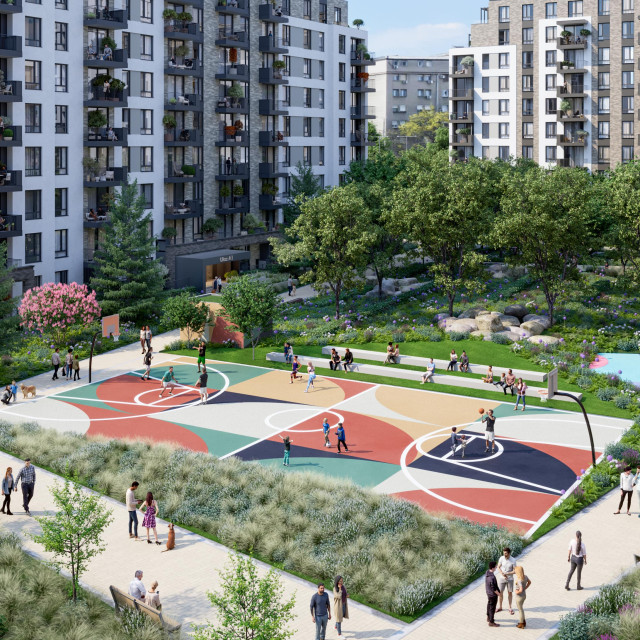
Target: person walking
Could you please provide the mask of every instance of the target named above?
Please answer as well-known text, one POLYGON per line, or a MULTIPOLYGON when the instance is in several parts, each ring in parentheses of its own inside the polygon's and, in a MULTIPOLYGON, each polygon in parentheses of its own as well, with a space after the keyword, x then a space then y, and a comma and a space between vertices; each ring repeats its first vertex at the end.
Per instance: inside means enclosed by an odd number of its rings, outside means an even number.
POLYGON ((305 391, 306 394, 309 390, 309 386, 314 390, 314 381, 316 377, 315 367, 310 360, 307 365, 308 381, 305 391))
POLYGON ((339 422, 336 434, 337 434, 337 443, 338 453, 342 452, 341 451, 341 444, 347 453, 349 451, 346 442, 346 436, 344 428, 342 422, 339 422))
POLYGON ((284 445, 284 449, 283 466, 290 466, 289 462, 290 460, 290 453, 292 441, 289 436, 279 436, 282 440, 284 445))
POLYGON ((151 329, 149 325, 146 326, 145 336, 145 340, 147 349, 150 349, 151 347, 152 333, 151 329))
POLYGON ((143 363, 145 367, 145 371, 141 379, 142 380, 150 380, 151 362, 153 356, 152 352, 152 348, 149 348, 145 353, 143 360, 143 363))
POLYGON ((577 568, 577 590, 582 590, 581 581, 581 575, 583 566, 586 566, 587 562, 586 548, 582 540, 582 535, 580 531, 576 531, 575 537, 569 542, 568 561, 572 565, 566 581, 565 588, 566 590, 570 590, 569 584, 574 573, 577 568))
POLYGON ((334 601, 335 628, 337 631, 339 639, 343 638, 342 633, 342 623, 344 619, 349 619, 348 604, 348 594, 344 584, 343 576, 337 575, 334 581, 333 595, 334 601))
POLYGON ((143 520, 142 525, 147 531, 147 540, 148 544, 152 544, 150 537, 150 530, 153 530, 156 546, 161 544, 158 538, 156 524, 156 515, 158 512, 158 506, 157 502, 154 498, 152 492, 148 492, 146 496, 145 502, 141 505, 140 510, 145 513, 143 520))
POLYGON ((522 411, 525 411, 526 405, 526 396, 527 386, 523 379, 519 377, 516 387, 516 395, 517 397, 515 406, 513 411, 517 411, 520 402, 522 399, 522 411))
POLYGON ((425 384, 427 382, 434 382, 435 365, 432 357, 428 363, 426 370, 422 375, 422 379, 421 384, 425 384))
POLYGON ((18 484, 21 480, 22 482, 23 506, 27 515, 30 515, 29 505, 34 493, 36 477, 36 472, 35 468, 31 463, 30 458, 26 458, 23 468, 21 469, 16 477, 15 482, 14 491, 17 492, 18 488, 18 484))
POLYGON ((324 437, 325 447, 330 448, 331 446, 329 438, 330 427, 329 422, 327 417, 324 417, 322 426, 324 437))
POLYGON ((133 481, 130 487, 126 492, 126 496, 125 500, 129 517, 128 526, 129 534, 129 538, 139 539, 138 534, 138 523, 137 512, 138 504, 142 501, 135 499, 135 492, 139 485, 138 481, 133 481))
POLYGON ((458 357, 455 351, 455 349, 452 349, 450 355, 450 361, 447 367, 447 371, 455 371, 455 366, 456 368, 457 364, 458 357))
POLYGON ((626 496, 627 498, 627 515, 631 515, 630 509, 631 505, 631 500, 633 492, 634 478, 631 473, 631 466, 626 466, 624 470, 620 475, 620 483, 621 495, 618 510, 613 514, 615 515, 620 514, 626 496))
POLYGON ((288 291, 288 295, 291 296, 292 295, 293 285, 293 281, 291 277, 292 276, 289 276, 287 282, 288 291))
POLYGON ((489 452, 489 446, 491 442, 492 453, 495 453, 495 422, 496 420, 493 414, 493 410, 489 409, 486 413, 482 418, 482 423, 486 423, 485 428, 485 442, 486 440, 485 454, 489 452))
POLYGON ((517 566, 514 568, 515 582, 516 605, 518 609, 520 618, 518 628, 526 628, 526 621, 524 611, 524 603, 526 599, 526 592, 531 585, 531 581, 525 574, 522 566, 517 566))
POLYGON ((80 380, 79 369, 80 371, 80 364, 79 359, 77 354, 75 354, 73 360, 72 366, 73 370, 73 381, 80 380))
POLYGON ((323 583, 319 583, 317 587, 317 592, 312 596, 310 604, 310 609, 312 621, 316 626, 316 640, 325 640, 326 630, 328 622, 331 618, 330 602, 323 583))
POLYGON ((290 375, 290 383, 293 384, 293 381, 298 378, 298 372, 300 365, 298 360, 298 356, 293 356, 292 369, 292 371, 290 375))
POLYGON ((503 554, 498 561, 496 573, 499 592, 498 600, 496 612, 502 611, 503 597, 506 588, 508 595, 509 611, 511 615, 515 615, 512 605, 514 582, 514 570, 517 564, 511 555, 511 550, 508 546, 503 549, 503 554))
POLYGON ((208 374, 206 369, 203 365, 203 369, 195 386, 199 387, 201 400, 201 404, 207 404, 208 396, 208 374))
POLYGON ((498 584, 495 575, 497 564, 495 561, 490 561, 485 576, 485 588, 487 596, 487 607, 486 611, 487 615, 487 622, 490 627, 497 627, 501 625, 495 623, 494 619, 498 597, 500 593, 498 589, 498 584))
POLYGON ((60 367, 61 362, 59 352, 59 348, 56 348, 53 354, 51 359, 52 365, 54 370, 52 380, 57 380, 59 379, 58 375, 58 371, 60 367))
POLYGON ((1 487, 3 498, 4 496, 1 512, 9 515, 13 515, 10 510, 11 494, 14 484, 14 479, 12 473, 12 468, 8 467, 2 480, 1 487))
POLYGON ((201 339, 199 345, 193 348, 198 350, 198 356, 197 360, 198 372, 200 372, 200 365, 204 370, 206 362, 206 343, 204 339, 201 339))
POLYGON ((170 366, 163 376, 161 380, 162 390, 158 397, 163 397, 164 392, 166 388, 169 388, 169 395, 173 395, 173 390, 178 382, 174 375, 173 370, 173 366, 170 366))
POLYGON ((73 357, 73 349, 69 348, 67 353, 65 357, 65 369, 66 381, 71 380, 72 373, 73 357))
POLYGON ((146 338, 146 327, 144 324, 141 328, 140 333, 140 342, 143 356, 145 354, 146 338))

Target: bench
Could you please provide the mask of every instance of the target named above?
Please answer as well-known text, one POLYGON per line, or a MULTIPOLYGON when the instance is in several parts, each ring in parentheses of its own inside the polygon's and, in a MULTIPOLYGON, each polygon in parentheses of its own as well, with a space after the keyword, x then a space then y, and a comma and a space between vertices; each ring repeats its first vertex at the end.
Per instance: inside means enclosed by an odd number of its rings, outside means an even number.
MULTIPOLYGON (((547 382, 547 373, 516 369, 511 369, 516 378, 522 378, 526 381, 537 382, 547 382)), ((354 359, 369 360, 384 362, 386 358, 386 353, 361 349, 350 349, 354 356, 354 359)), ((397 364, 404 364, 414 366, 426 367, 429 362, 429 357, 421 357, 404 355, 400 355, 400 362, 397 364)), ((469 363, 469 373, 480 374, 485 375, 489 366, 469 363)), ((505 368, 493 366, 494 378, 499 379, 502 373, 508 373, 509 368, 505 368)), ((344 348, 340 348, 329 345, 322 348, 322 353, 330 354, 332 348, 336 348, 337 352, 342 356, 344 355, 344 348)), ((450 360, 433 359, 437 369, 446 369, 450 360)))
MULTIPOLYGON (((422 382, 422 372, 404 369, 398 366, 391 366, 364 364, 355 361, 349 368, 349 372, 354 372, 391 378, 412 380, 418 382, 422 382)), ((484 391, 502 392, 502 388, 483 382, 479 379, 457 376, 451 376, 441 373, 436 373, 433 378, 434 383, 484 391)), ((329 369, 329 360, 321 357, 310 357, 297 354, 300 365, 305 367, 310 361, 317 368, 329 369)), ((285 363, 284 354, 279 352, 271 352, 266 355, 267 361, 285 363)), ((538 391, 547 391, 546 387, 538 387, 528 386, 527 397, 539 397, 538 391)), ((564 401, 571 401, 571 399, 563 396, 557 396, 553 399, 564 401)), ((582 399, 582 393, 571 392, 577 399, 582 399)))
POLYGON ((114 603, 116 614, 120 615, 124 609, 128 609, 135 610, 146 616, 162 628, 169 634, 176 638, 180 637, 181 624, 163 614, 161 611, 147 605, 140 600, 134 598, 111 584, 110 590, 114 603))

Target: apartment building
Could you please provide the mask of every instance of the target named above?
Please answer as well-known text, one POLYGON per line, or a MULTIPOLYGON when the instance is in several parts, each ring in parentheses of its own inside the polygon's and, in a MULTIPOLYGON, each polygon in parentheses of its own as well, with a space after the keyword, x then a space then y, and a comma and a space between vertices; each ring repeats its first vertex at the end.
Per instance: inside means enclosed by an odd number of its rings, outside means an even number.
POLYGON ((0 241, 6 245, 9 263, 16 266, 17 291, 43 282, 89 281, 95 265, 94 257, 109 222, 109 205, 122 183, 136 181, 152 219, 150 231, 156 238, 158 254, 169 269, 169 285, 207 287, 207 281, 232 269, 261 267, 269 256, 268 239, 280 223, 292 168, 299 162, 312 167, 326 186, 338 184, 351 159, 366 158, 366 96, 359 74, 373 62, 366 50, 366 33, 348 27, 347 3, 292 0, 281 5, 255 0, 0 0, 0 113, 4 135, 0 137, 0 241))
POLYGON ((562 0, 554 3, 541 0, 529 3, 490 0, 488 7, 481 9, 481 22, 471 27, 471 47, 451 49, 451 132, 450 139, 453 157, 463 159, 472 155, 493 158, 526 157, 546 166, 585 167, 592 171, 603 171, 635 157, 635 102, 638 90, 634 76, 635 21, 640 17, 640 7, 634 7, 634 0, 562 0))
POLYGON ((369 99, 375 117, 373 121, 378 132, 384 136, 397 130, 403 123, 407 122, 410 116, 424 110, 433 110, 447 112, 449 108, 449 54, 420 58, 410 58, 394 56, 376 57, 369 82, 370 90, 375 91, 369 99))

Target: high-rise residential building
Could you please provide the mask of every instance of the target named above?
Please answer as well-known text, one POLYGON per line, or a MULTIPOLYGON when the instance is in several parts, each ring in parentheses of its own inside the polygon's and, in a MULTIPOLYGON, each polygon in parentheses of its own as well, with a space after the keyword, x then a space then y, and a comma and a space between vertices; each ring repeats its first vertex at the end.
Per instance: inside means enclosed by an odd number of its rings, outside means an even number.
POLYGON ((374 122, 377 130, 381 135, 386 136, 399 128, 403 123, 407 122, 410 116, 424 110, 449 111, 449 55, 444 55, 420 58, 411 58, 395 56, 375 57, 375 66, 371 68, 370 90, 375 91, 370 97, 369 101, 375 117, 374 122))
POLYGON ((526 157, 546 166, 585 167, 593 171, 600 171, 631 160, 635 156, 634 103, 638 90, 634 77, 634 38, 636 21, 640 16, 640 7, 634 7, 634 0, 576 0, 549 2, 542 0, 526 3, 503 0, 490 0, 488 7, 481 10, 481 22, 471 27, 471 47, 451 49, 451 146, 458 159, 473 155, 491 158, 526 157))
POLYGON ((366 32, 348 28, 347 0, 284 0, 280 3, 255 0, 0 0, 0 128, 0 236, 21 288, 49 281, 88 281, 95 265, 94 256, 109 222, 109 207, 115 192, 126 181, 136 181, 152 219, 150 231, 157 239, 158 254, 169 269, 169 285, 205 287, 213 277, 234 269, 261 267, 270 255, 269 239, 282 221, 282 207, 289 190, 289 177, 298 162, 311 167, 325 186, 336 185, 350 161, 366 158, 366 92, 362 90, 361 75, 373 63, 366 49, 366 32))

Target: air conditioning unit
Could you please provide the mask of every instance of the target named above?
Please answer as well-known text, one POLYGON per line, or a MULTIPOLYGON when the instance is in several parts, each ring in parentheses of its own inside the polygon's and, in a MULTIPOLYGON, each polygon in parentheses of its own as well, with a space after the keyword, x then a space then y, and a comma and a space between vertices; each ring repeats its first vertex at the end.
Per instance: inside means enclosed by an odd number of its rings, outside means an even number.
POLYGON ((449 90, 443 90, 442 93, 442 97, 444 98, 449 97, 449 90))
POLYGON ((441 80, 445 80, 449 77, 445 74, 441 74, 440 77, 441 80))

